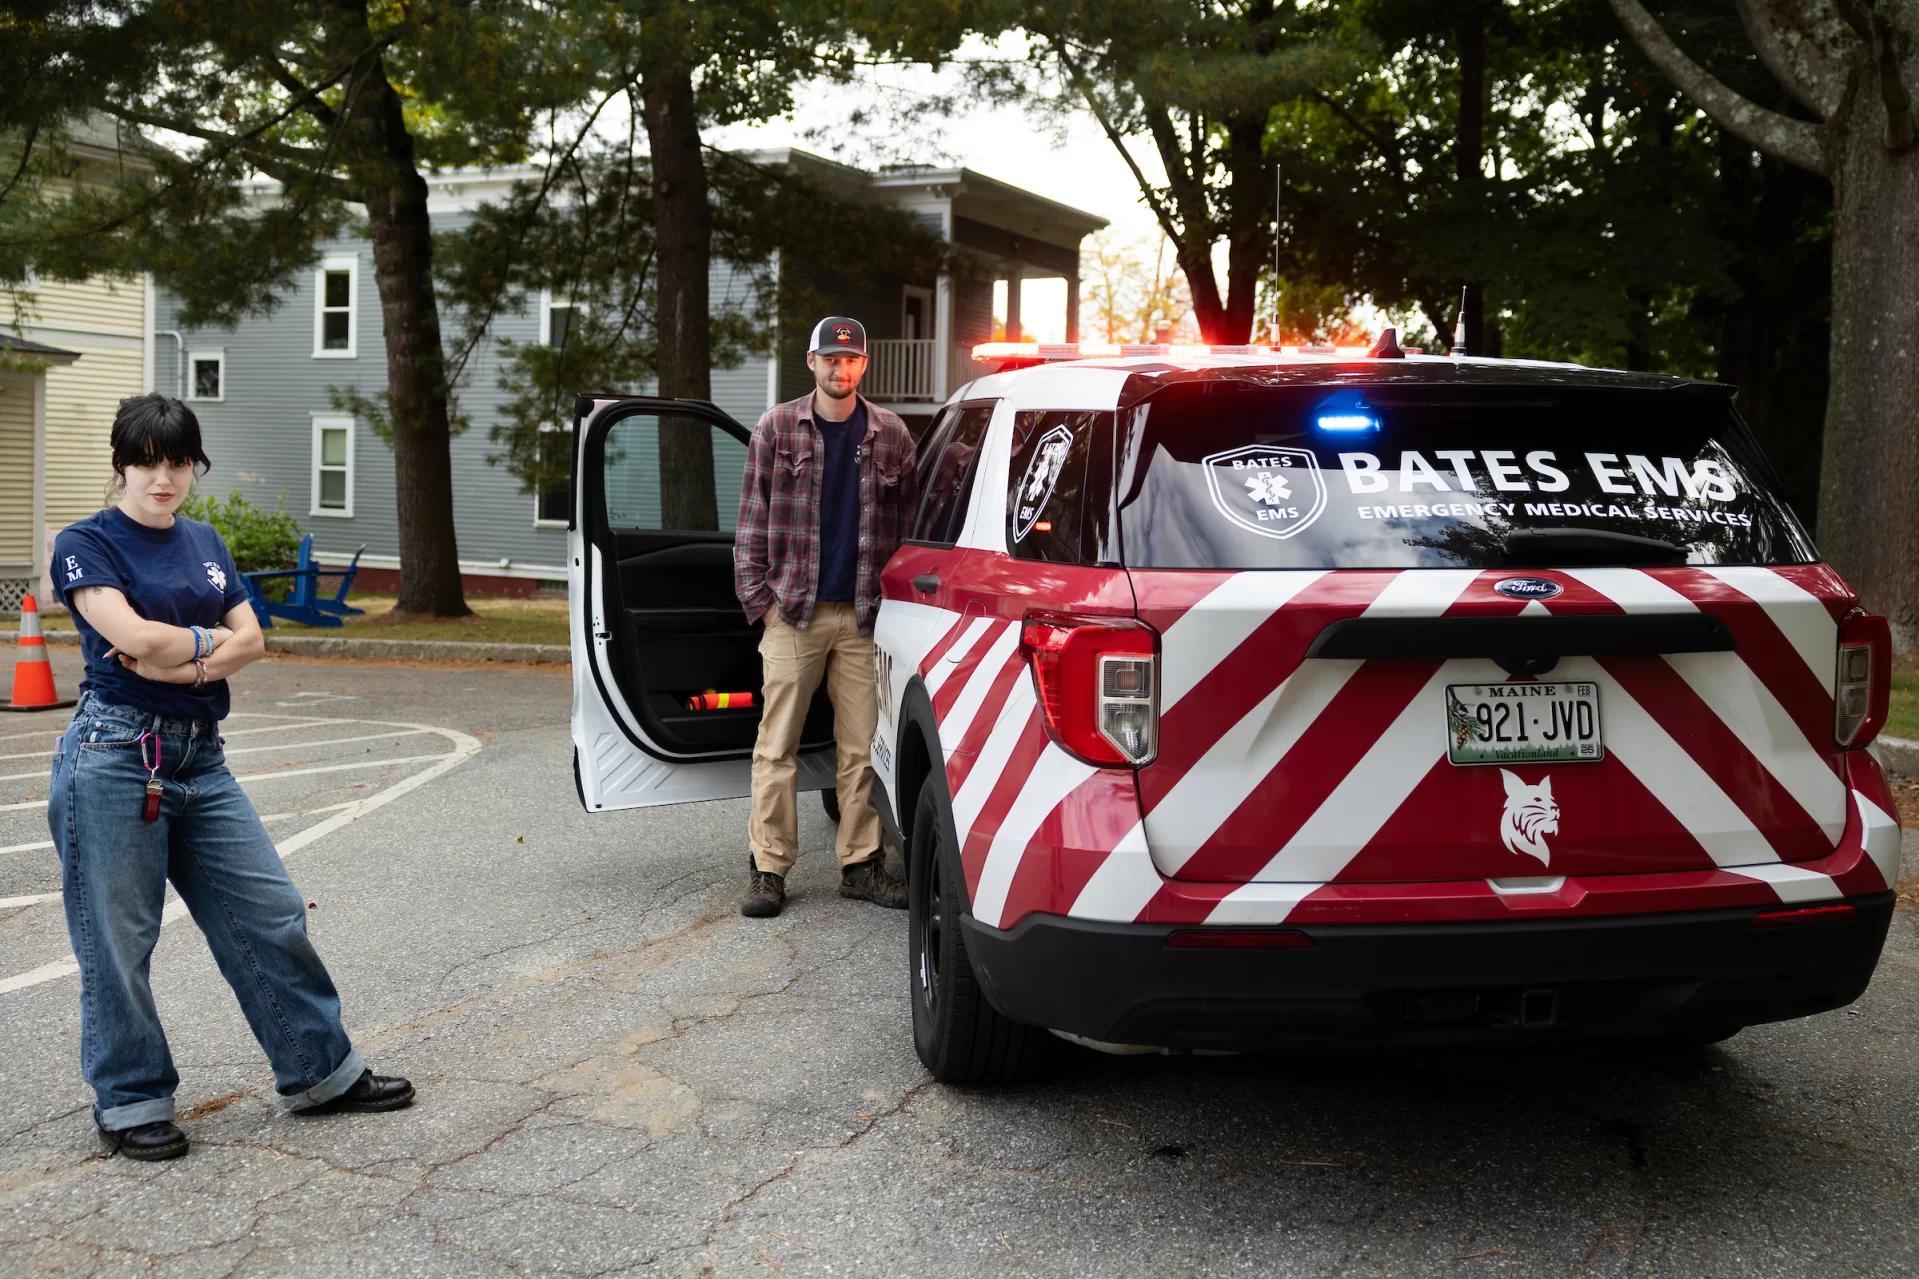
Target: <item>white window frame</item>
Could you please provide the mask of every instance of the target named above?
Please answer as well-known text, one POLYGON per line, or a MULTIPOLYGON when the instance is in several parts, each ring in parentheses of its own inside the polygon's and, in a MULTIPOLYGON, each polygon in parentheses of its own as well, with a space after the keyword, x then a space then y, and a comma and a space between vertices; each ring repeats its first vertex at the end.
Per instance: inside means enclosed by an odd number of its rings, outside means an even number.
MULTIPOLYGON (((540 514, 540 506, 543 495, 536 492, 534 496, 534 510, 533 527, 537 529, 566 529, 570 521, 566 518, 554 519, 543 518, 540 514)), ((557 424, 543 424, 540 429, 542 435, 549 434, 564 434, 571 435, 571 427, 557 424)), ((572 495, 576 502, 578 495, 572 495)))
POLYGON ((358 255, 339 255, 325 258, 315 270, 315 298, 313 348, 313 359, 357 359, 358 281, 358 255), (347 345, 346 349, 328 349, 324 347, 325 287, 327 273, 343 271, 348 274, 347 345))
POLYGON ((227 375, 225 351, 221 349, 190 352, 187 357, 187 399, 206 402, 224 402, 227 385, 227 375), (202 396, 198 394, 196 364, 211 361, 218 363, 220 395, 215 396, 202 396))
POLYGON ((353 518, 355 497, 355 469, 357 421, 351 414, 313 413, 310 449, 310 515, 315 517, 336 518, 353 518), (322 430, 342 429, 346 431, 345 494, 345 508, 323 508, 320 504, 321 484, 322 430))
POLYGON ((543 289, 540 294, 538 343, 542 345, 551 345, 551 313, 556 309, 572 309, 575 313, 575 321, 586 312, 585 304, 574 300, 563 294, 556 295, 552 291, 543 289))
MULTIPOLYGON (((562 294, 557 295, 550 290, 543 289, 540 294, 538 343, 551 346, 551 314, 556 309, 572 309, 575 313, 575 323, 586 311, 585 305, 562 294)), ((566 529, 570 520, 542 518, 539 512, 543 494, 535 493, 533 527, 537 529, 566 529)), ((557 424, 543 424, 541 433, 571 433, 571 427, 557 424)))

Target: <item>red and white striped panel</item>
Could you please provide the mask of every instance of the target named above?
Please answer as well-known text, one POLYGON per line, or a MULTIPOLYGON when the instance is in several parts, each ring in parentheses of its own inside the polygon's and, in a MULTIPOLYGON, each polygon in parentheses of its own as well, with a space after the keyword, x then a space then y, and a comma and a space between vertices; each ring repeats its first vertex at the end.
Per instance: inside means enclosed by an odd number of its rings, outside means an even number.
POLYGON ((977 917, 1006 928, 1032 910, 1106 920, 1381 922, 1409 918, 1495 918, 1514 912, 1619 913, 1824 897, 1877 889, 1897 867, 1897 831, 1876 762, 1832 749, 1830 683, 1836 622, 1852 598, 1835 574, 1817 568, 1538 572, 1566 588, 1547 610, 1570 613, 1710 610, 1728 621, 1738 653, 1563 661, 1552 677, 1599 684, 1607 761, 1517 769, 1530 784, 1549 772, 1562 816, 1550 866, 1507 851, 1495 836, 1503 792, 1499 768, 1455 768, 1445 761, 1440 691, 1445 683, 1502 682, 1506 675, 1488 661, 1303 662, 1304 647, 1336 616, 1428 616, 1523 611, 1489 587, 1510 572, 1134 574, 1141 614, 1163 633, 1161 760, 1139 776, 1082 766, 1050 745, 1030 704, 1030 682, 993 665, 971 677, 988 681, 948 770, 964 793, 961 833, 977 917), (1144 820, 1123 820, 1136 799, 1144 820))

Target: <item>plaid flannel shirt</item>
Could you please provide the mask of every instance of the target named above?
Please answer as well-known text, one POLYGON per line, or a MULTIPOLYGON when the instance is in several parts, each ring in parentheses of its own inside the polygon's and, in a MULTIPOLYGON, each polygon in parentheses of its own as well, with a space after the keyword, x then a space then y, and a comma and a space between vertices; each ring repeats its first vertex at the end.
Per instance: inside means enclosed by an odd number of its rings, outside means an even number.
MULTIPOLYGON (((757 620, 772 606, 788 624, 804 629, 809 625, 816 601, 821 559, 820 502, 825 443, 812 417, 812 393, 768 409, 754 427, 745 466, 734 551, 736 594, 749 620, 757 620)), ((914 443, 901 418, 863 399, 869 423, 859 458, 860 515, 855 594, 857 626, 862 634, 872 633, 881 596, 880 572, 906 534, 917 506, 914 443)))

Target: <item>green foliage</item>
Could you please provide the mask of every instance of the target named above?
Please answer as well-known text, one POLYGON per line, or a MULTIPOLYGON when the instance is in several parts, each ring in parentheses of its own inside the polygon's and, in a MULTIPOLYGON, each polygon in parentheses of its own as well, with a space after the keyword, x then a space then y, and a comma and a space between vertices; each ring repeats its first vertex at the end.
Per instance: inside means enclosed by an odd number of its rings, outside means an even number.
POLYGON ((289 567, 295 562, 302 533, 293 517, 283 510, 268 511, 249 502, 237 488, 223 501, 210 495, 193 494, 179 507, 182 515, 211 524, 220 534, 240 571, 244 573, 289 567))
MULTIPOLYGON (((500 340, 500 387, 510 395, 490 436, 502 449, 489 458, 519 478, 526 492, 545 492, 568 477, 571 459, 563 446, 575 395, 589 389, 639 390, 657 375, 651 182, 642 156, 617 143, 575 158, 554 197, 542 200, 528 187, 500 205, 480 209, 469 226, 438 238, 442 296, 456 315, 492 318, 487 307, 521 311, 543 291, 573 306, 560 342, 500 340)), ((964 277, 973 269, 942 241, 899 209, 855 200, 788 171, 715 151, 707 156, 716 258, 733 264, 750 286, 739 296, 713 299, 712 362, 718 369, 802 344, 812 318, 827 306, 813 280, 826 279, 858 290, 897 278, 932 280, 942 273, 964 277), (777 278, 767 267, 777 253, 806 266, 777 278), (760 317, 782 316, 789 331, 778 332, 760 317)))

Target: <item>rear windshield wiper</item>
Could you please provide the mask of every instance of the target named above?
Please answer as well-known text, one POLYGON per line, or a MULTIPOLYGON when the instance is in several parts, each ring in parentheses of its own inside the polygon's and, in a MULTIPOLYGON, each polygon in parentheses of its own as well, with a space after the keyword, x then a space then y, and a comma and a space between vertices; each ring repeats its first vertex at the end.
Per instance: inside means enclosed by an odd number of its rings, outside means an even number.
POLYGON ((1612 565, 1685 565, 1688 556, 1684 548, 1664 540, 1598 529, 1568 528, 1535 528, 1509 531, 1502 541, 1504 566, 1565 566, 1578 567, 1612 565))

